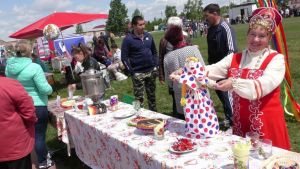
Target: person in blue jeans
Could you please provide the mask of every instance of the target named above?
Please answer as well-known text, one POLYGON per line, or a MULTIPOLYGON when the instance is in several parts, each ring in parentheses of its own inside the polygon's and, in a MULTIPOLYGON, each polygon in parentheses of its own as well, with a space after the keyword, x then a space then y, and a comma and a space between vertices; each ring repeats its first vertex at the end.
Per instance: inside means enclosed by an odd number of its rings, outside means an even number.
POLYGON ((54 163, 51 159, 47 149, 46 142, 46 134, 48 118, 48 112, 47 107, 48 101, 48 97, 52 92, 52 87, 48 83, 45 76, 43 71, 40 65, 33 63, 31 57, 30 59, 32 49, 30 43, 24 40, 17 42, 15 48, 16 56, 8 59, 6 68, 5 72, 6 76, 17 80, 23 85, 26 90, 33 100, 36 111, 36 115, 38 119, 38 121, 35 126, 35 150, 37 154, 39 169, 48 168, 54 165, 54 163))
POLYGON ((35 149, 38 159, 39 164, 39 168, 44 168, 41 166, 47 166, 51 164, 49 163, 53 163, 48 160, 50 162, 47 162, 48 150, 47 151, 46 139, 46 135, 48 120, 48 111, 47 106, 35 106, 36 111, 36 115, 38 119, 38 120, 35 126, 35 149))

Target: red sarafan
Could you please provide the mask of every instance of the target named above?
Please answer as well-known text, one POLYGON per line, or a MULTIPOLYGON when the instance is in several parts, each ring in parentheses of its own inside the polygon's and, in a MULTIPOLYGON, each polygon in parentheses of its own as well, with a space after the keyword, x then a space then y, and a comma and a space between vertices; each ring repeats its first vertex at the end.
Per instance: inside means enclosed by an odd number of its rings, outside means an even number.
POLYGON ((172 148, 173 150, 178 151, 183 151, 192 150, 196 144, 197 143, 192 142, 190 139, 182 138, 183 139, 178 139, 178 141, 174 143, 173 142, 172 148))

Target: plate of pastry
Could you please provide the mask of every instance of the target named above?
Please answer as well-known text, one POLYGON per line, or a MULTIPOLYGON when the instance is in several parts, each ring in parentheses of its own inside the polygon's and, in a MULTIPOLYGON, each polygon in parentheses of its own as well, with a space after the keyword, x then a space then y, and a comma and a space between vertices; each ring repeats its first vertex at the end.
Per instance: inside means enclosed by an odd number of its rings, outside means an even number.
POLYGON ((166 121, 164 119, 158 118, 148 118, 150 119, 139 120, 137 123, 136 128, 146 133, 154 133, 153 129, 159 124, 162 122, 166 125, 166 121))

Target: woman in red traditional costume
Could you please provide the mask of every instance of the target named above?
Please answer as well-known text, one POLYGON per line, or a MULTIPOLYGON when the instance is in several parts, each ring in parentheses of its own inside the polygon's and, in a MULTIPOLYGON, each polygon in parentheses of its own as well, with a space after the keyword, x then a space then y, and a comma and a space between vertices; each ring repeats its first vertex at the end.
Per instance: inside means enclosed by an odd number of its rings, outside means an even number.
POLYGON ((247 36, 247 48, 240 53, 234 54, 230 54, 218 63, 206 67, 210 79, 215 80, 228 77, 228 79, 218 82, 214 87, 219 90, 226 91, 232 91, 233 103, 233 134, 245 137, 246 132, 252 131, 260 134, 261 138, 271 139, 274 146, 289 150, 290 146, 289 138, 284 116, 284 112, 280 98, 280 85, 283 80, 285 72, 285 63, 284 56, 276 51, 271 49, 269 43, 277 25, 281 22, 282 18, 276 9, 263 7, 254 11, 250 20, 247 36))

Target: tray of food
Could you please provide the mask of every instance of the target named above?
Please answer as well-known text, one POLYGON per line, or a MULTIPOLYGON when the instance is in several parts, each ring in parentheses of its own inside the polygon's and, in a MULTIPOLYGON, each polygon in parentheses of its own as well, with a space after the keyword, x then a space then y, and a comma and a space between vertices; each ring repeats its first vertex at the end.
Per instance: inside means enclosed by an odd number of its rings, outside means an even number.
POLYGON ((150 118, 148 119, 140 120, 138 121, 136 126, 138 129, 147 130, 153 130, 156 126, 162 122, 166 123, 164 122, 166 121, 160 118, 150 118))
POLYGON ((74 106, 76 102, 75 100, 71 100, 63 99, 61 102, 61 107, 64 108, 72 108, 73 104, 74 106))
POLYGON ((191 152, 196 151, 197 147, 196 146, 197 144, 190 139, 186 138, 182 138, 180 139, 179 139, 175 142, 170 145, 169 150, 172 153, 179 154, 183 154, 191 152))
POLYGON ((282 154, 276 154, 271 156, 271 157, 264 161, 264 162, 261 168, 264 169, 300 169, 300 155, 296 153, 284 153, 282 154))
POLYGON ((154 133, 154 130, 153 130, 156 126, 162 122, 164 123, 164 126, 166 126, 166 120, 159 118, 148 118, 150 119, 139 120, 137 123, 136 128, 144 132, 145 133, 150 133, 148 134, 154 133))
POLYGON ((137 123, 138 121, 147 119, 149 118, 141 116, 137 116, 129 120, 129 122, 127 123, 129 126, 133 126, 136 127, 137 125, 137 123))

